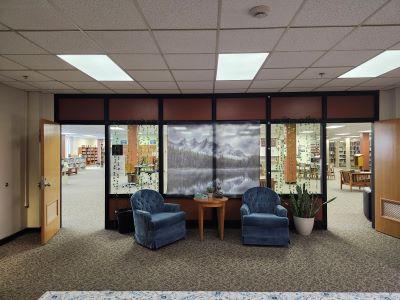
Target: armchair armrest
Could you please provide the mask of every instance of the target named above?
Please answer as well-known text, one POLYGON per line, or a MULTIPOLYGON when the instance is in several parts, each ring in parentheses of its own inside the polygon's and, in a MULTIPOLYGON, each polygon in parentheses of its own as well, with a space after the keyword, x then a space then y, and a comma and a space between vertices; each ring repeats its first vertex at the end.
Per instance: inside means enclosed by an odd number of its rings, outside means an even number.
POLYGON ((276 208, 276 214, 281 217, 287 217, 287 209, 281 205, 277 205, 276 208))
POLYGON ((150 223, 151 218, 151 214, 149 212, 141 210, 133 210, 134 220, 135 229, 136 227, 139 228, 148 227, 150 223))
POLYGON ((248 215, 250 214, 250 210, 247 204, 242 204, 241 208, 240 209, 241 217, 246 216, 244 215, 248 215))
POLYGON ((166 203, 164 203, 164 212, 179 212, 180 210, 180 204, 166 203))

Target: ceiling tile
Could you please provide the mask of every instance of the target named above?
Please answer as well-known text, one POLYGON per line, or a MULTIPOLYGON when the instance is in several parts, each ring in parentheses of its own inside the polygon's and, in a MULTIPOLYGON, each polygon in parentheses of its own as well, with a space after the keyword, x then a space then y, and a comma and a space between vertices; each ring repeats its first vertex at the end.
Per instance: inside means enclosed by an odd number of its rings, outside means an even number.
POLYGON ((111 89, 143 89, 137 82, 133 81, 105 81, 101 83, 111 89))
POLYGON ((188 81, 184 81, 182 82, 177 82, 177 83, 181 89, 205 89, 212 90, 213 88, 213 81, 202 81, 196 82, 188 81))
POLYGON ((345 91, 349 89, 351 87, 349 86, 345 87, 341 86, 335 87, 322 86, 324 87, 320 87, 313 90, 316 91, 345 91))
POLYGON ((59 81, 93 81, 94 79, 82 72, 75 70, 59 70, 55 71, 53 70, 47 71, 41 71, 40 73, 59 81))
POLYGON ((1 75, 0 76, 0 82, 3 82, 16 81, 15 79, 1 75))
POLYGON ((74 89, 67 89, 69 90, 61 89, 55 89, 47 90, 43 89, 42 92, 46 93, 61 94, 82 94, 82 92, 74 89))
POLYGON ((51 79, 34 71, 24 70, 18 70, 14 71, 0 71, 0 75, 4 75, 4 76, 12 78, 16 80, 25 81, 29 81, 27 82, 34 81, 47 81, 51 80, 51 79), (26 78, 25 80, 24 76, 28 76, 27 80, 26 78))
POLYGON ((81 89, 82 92, 86 94, 114 94, 114 92, 112 90, 108 89, 98 89, 100 90, 94 89, 81 89))
POLYGON ((174 76, 177 81, 210 81, 214 80, 215 75, 215 71, 213 70, 173 70, 170 72, 172 72, 174 76))
POLYGON ((43 89, 49 90, 50 89, 62 89, 64 90, 71 89, 71 88, 64 84, 60 82, 56 81, 40 81, 36 82, 31 82, 30 84, 38 88, 43 89))
POLYGON ((279 42, 276 49, 278 51, 293 51, 324 50, 328 50, 338 42, 348 33, 353 29, 350 27, 333 27, 329 28, 291 28, 284 34, 282 38, 279 42))
POLYGON ((310 92, 312 89, 313 88, 301 87, 287 87, 283 89, 279 92, 310 92))
POLYGON ((333 49, 337 50, 376 50, 385 49, 400 41, 400 26, 370 26, 366 27, 361 27, 355 30, 342 41, 333 49))
POLYGON ((9 30, 5 25, 4 27, 1 23, 0 25, 0 30, 9 30))
POLYGON ((2 0, 0 3, 0 22, 1 22, 14 29, 37 30, 51 30, 76 29, 74 25, 66 19, 45 0, 37 0, 33 1, 29 0, 2 0))
POLYGON ((7 31, 0 31, 0 54, 36 54, 45 53, 45 51, 25 39, 19 35, 13 32, 7 31))
POLYGON ((181 89, 182 93, 185 94, 206 94, 213 93, 213 89, 212 88, 210 89, 181 89))
POLYGON ((290 88, 299 88, 297 87, 304 88, 314 88, 319 86, 329 81, 329 79, 297 79, 292 81, 288 84, 289 89, 290 88))
POLYGON ((39 89, 29 84, 17 81, 12 81, 14 82, 4 82, 2 83, 8 86, 16 88, 22 90, 27 91, 31 91, 39 89))
POLYGON ((367 20, 364 24, 380 25, 387 24, 400 24, 400 1, 398 0, 392 0, 376 13, 367 20))
POLYGON ((273 52, 267 59, 267 63, 263 66, 266 68, 288 68, 307 67, 311 65, 317 58, 321 56, 324 52, 320 51, 313 51, 311 52, 273 52))
POLYGON ((158 69, 168 69, 161 55, 157 54, 111 54, 109 57, 121 67, 125 69, 137 70, 158 69))
POLYGON ((392 50, 400 50, 400 43, 397 44, 390 48, 392 50))
POLYGON ((382 75, 379 77, 400 77, 400 68, 396 68, 398 69, 393 70, 382 75))
POLYGON ((215 54, 165 54, 165 58, 171 70, 172 69, 215 69, 215 54))
POLYGON ((360 86, 374 86, 372 87, 381 86, 390 86, 399 85, 400 87, 400 78, 375 78, 368 81, 361 83, 360 86))
POLYGON ((88 89, 98 90, 101 89, 108 89, 97 81, 65 81, 65 84, 79 90, 88 89))
POLYGON ((42 47, 52 53, 57 54, 94 54, 103 53, 103 51, 92 41, 81 32, 79 31, 45 31, 47 32, 39 31, 29 31, 21 33, 29 39, 42 47))
POLYGON ((243 29, 241 30, 221 30, 219 34, 219 52, 222 53, 250 52, 267 52, 272 50, 282 33, 283 33, 284 29, 243 29))
POLYGON ((296 16, 292 24, 294 26, 334 26, 336 25, 341 26, 358 25, 367 17, 371 14, 383 4, 384 4, 385 0, 331 0, 327 1, 313 0, 307 0, 300 11, 296 16))
POLYGON ((215 89, 220 89, 218 90, 225 89, 223 90, 230 89, 247 89, 249 86, 251 82, 252 81, 243 81, 239 80, 235 81, 231 81, 227 80, 229 81, 216 81, 215 84, 215 89))
POLYGON ((208 29, 217 27, 218 1, 212 0, 204 0, 200 1, 196 0, 187 0, 183 1, 179 0, 165 0, 161 1, 157 0, 137 0, 142 9, 143 13, 151 28, 156 29, 199 29, 204 28, 208 29))
POLYGON ((147 89, 177 89, 177 86, 175 82, 140 82, 143 87, 147 89))
POLYGON ((81 28, 85 30, 107 30, 130 29, 145 29, 146 27, 132 0, 67 0, 52 0, 61 10, 61 11, 67 15, 81 28))
POLYGON ((355 86, 357 87, 353 87, 348 90, 351 91, 363 91, 368 90, 372 91, 377 90, 383 90, 386 88, 378 87, 373 87, 359 86, 355 86))
POLYGON ((289 68, 287 69, 261 69, 257 75, 256 78, 258 80, 262 80, 281 79, 292 79, 294 78, 304 70, 304 68, 289 68))
POLYGON ((324 87, 333 87, 340 86, 338 87, 348 86, 352 86, 360 84, 360 83, 365 81, 369 79, 367 78, 336 78, 338 79, 334 79, 325 84, 324 87))
POLYGON ((316 78, 314 79, 325 78, 336 78, 351 69, 353 67, 339 67, 337 68, 309 68, 304 71, 297 79, 311 79, 316 78))
POLYGON ((87 31, 90 37, 92 37, 106 52, 113 53, 159 53, 156 45, 149 32, 147 31, 87 31))
POLYGON ((250 88, 248 91, 248 93, 268 93, 279 92, 280 88, 250 88))
POLYGON ((318 60, 312 67, 346 67, 346 66, 350 67, 357 66, 373 57, 377 55, 381 51, 373 51, 370 50, 366 51, 330 51, 318 60))
POLYGON ((289 80, 264 80, 266 81, 261 80, 257 80, 252 83, 251 88, 281 88, 288 84, 291 81, 289 80))
POLYGON ((171 73, 167 70, 144 70, 140 71, 126 71, 137 81, 174 81, 174 80, 171 75, 171 73))
POLYGON ((222 0, 221 17, 221 28, 254 28, 277 27, 284 27, 288 26, 290 21, 293 17, 303 1, 301 0, 282 0, 278 1, 270 0, 261 1, 257 0, 250 0, 245 1, 241 0, 222 0), (265 18, 258 18, 252 17, 249 13, 249 9, 260 4, 270 6, 271 13, 265 18))
POLYGON ((6 57, 20 64, 32 69, 41 70, 48 70, 57 69, 61 70, 66 69, 73 69, 73 66, 65 62, 56 56, 54 55, 6 55, 6 57))
POLYGON ((177 89, 151 89, 147 91, 151 94, 181 94, 181 92, 177 89))
POLYGON ((226 89, 216 89, 213 91, 217 94, 228 93, 245 93, 247 90, 247 88, 230 88, 226 89))
POLYGON ((216 30, 194 30, 182 31, 172 30, 170 31, 154 31, 154 34, 163 53, 214 53, 216 48, 216 30))
POLYGON ((118 94, 148 94, 146 90, 143 89, 139 90, 123 89, 114 89, 114 91, 118 94))
POLYGON ((26 68, 4 57, 0 57, 0 70, 21 70, 26 69, 26 68))

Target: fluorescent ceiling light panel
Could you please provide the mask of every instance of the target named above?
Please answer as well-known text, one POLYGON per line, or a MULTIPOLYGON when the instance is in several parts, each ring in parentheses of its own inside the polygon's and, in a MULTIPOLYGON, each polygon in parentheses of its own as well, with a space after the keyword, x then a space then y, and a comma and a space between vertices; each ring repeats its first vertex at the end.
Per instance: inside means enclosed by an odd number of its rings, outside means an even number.
POLYGON ((218 62, 217 75, 216 80, 252 80, 255 76, 267 57, 269 53, 233 53, 229 54, 219 54, 218 58, 218 62))
POLYGON ((343 136, 350 135, 350 133, 338 133, 335 135, 339 136, 343 136))
POLYGON ((376 77, 388 72, 392 70, 400 67, 400 50, 387 50, 378 55, 362 64, 347 72, 338 78, 367 78, 376 77))
POLYGON ((310 134, 315 132, 313 131, 309 130, 311 131, 305 131, 299 132, 302 134, 310 134))
POLYGON ((134 80, 117 65, 106 55, 57 55, 57 56, 78 69, 93 78, 98 81, 132 81, 134 80))
POLYGON ((330 125, 325 128, 329 129, 335 129, 345 127, 345 125, 330 125))

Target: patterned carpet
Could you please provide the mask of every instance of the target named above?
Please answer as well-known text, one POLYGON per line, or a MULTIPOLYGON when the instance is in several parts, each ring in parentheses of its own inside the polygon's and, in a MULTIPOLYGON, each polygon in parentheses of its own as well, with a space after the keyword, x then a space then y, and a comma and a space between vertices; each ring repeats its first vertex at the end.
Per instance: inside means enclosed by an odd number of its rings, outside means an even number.
MULTIPOLYGON (((199 242, 197 230, 189 230, 186 239, 156 251, 151 251, 135 244, 131 236, 95 228, 94 222, 99 216, 94 215, 95 200, 102 202, 103 194, 82 194, 79 200, 82 205, 80 209, 88 217, 66 227, 47 245, 40 247, 38 234, 28 234, 0 247, 0 299, 36 299, 48 291, 210 291, 285 292, 396 292, 400 291, 400 240, 373 231, 361 212, 361 192, 337 191, 338 185, 333 180, 329 185, 331 194, 340 197, 329 207, 329 231, 314 231, 310 237, 302 237, 292 231, 290 248, 243 246, 240 242, 240 229, 227 229, 224 242, 219 240, 215 230, 207 230, 205 242, 199 242)), ((80 183, 90 182, 90 178, 83 176, 80 183)), ((83 190, 91 190, 86 185, 83 190)))

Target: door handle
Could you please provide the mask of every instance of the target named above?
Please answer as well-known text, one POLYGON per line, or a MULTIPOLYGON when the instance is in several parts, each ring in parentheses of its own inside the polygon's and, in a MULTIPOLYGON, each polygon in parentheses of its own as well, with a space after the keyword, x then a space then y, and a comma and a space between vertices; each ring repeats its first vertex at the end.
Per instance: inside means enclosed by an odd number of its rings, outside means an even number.
POLYGON ((43 180, 43 177, 39 183, 38 182, 38 187, 43 190, 45 187, 49 187, 52 185, 48 182, 47 182, 45 178, 43 180))

